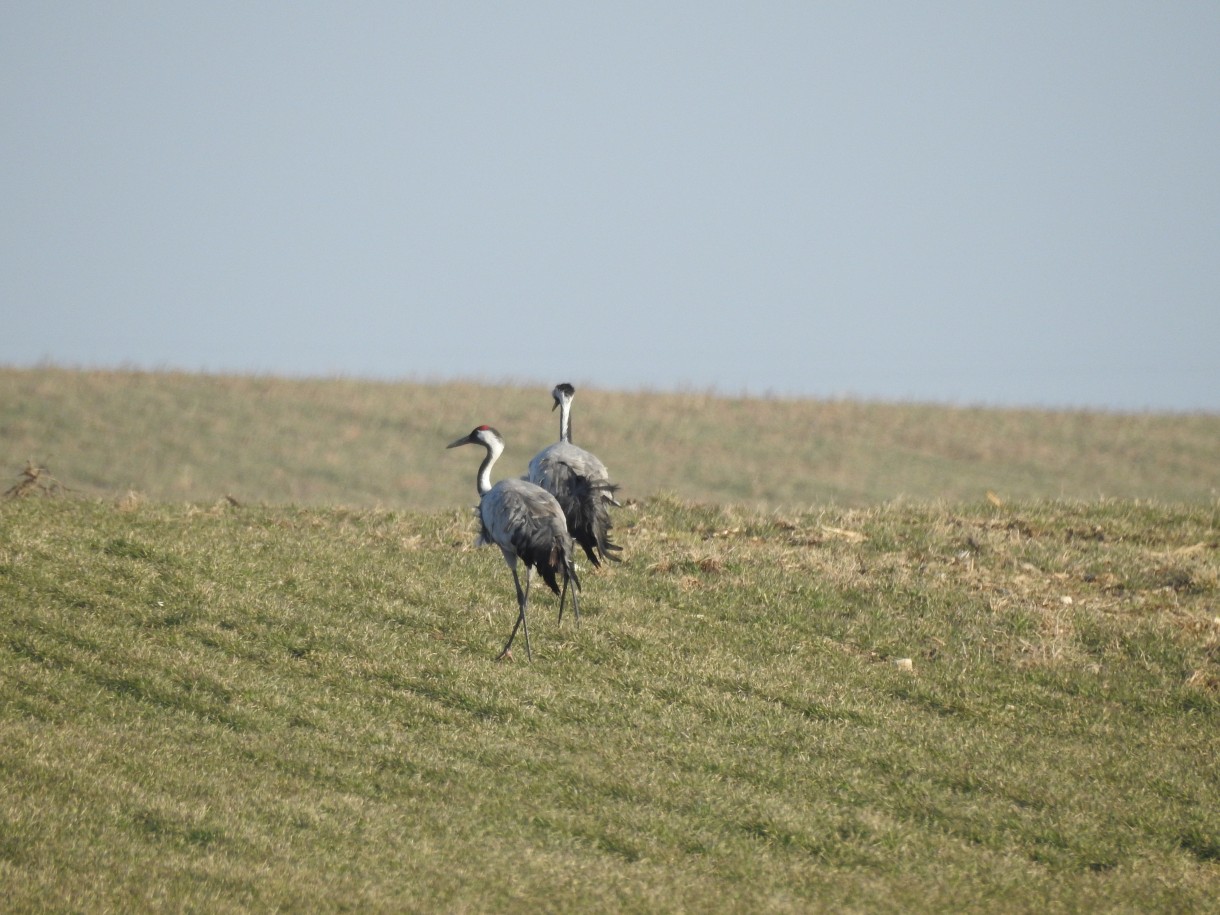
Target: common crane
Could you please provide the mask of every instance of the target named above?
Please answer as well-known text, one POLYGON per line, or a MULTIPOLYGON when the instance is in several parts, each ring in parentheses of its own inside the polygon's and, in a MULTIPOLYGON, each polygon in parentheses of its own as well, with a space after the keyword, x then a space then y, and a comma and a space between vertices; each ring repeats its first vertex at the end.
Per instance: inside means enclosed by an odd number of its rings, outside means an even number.
POLYGON ((537 453, 529 464, 527 479, 554 495, 563 510, 569 532, 596 568, 604 558, 619 562, 621 547, 608 539, 612 524, 609 512, 609 505, 619 505, 614 495, 619 485, 611 483, 606 467, 596 456, 572 443, 570 411, 575 390, 571 384, 561 382, 552 390, 553 408, 560 408, 560 440, 537 453))
POLYGON ((562 509, 555 497, 537 485, 518 478, 503 479, 493 486, 490 481, 491 468, 504 450, 504 440, 497 430, 487 425, 480 425, 467 435, 449 444, 448 448, 477 443, 486 449, 486 455, 478 470, 477 487, 481 498, 477 509, 481 522, 481 531, 475 545, 496 544, 514 576, 519 613, 511 634, 497 660, 506 656, 520 626, 523 630, 528 658, 532 660, 526 615, 532 569, 537 569, 546 583, 561 599, 558 620, 562 621, 564 602, 571 582, 573 612, 578 622, 580 617, 577 596, 580 586, 573 562, 573 544, 562 509), (517 571, 518 558, 525 562, 525 586, 523 590, 517 571), (561 575, 563 580, 562 592, 556 577, 561 575))

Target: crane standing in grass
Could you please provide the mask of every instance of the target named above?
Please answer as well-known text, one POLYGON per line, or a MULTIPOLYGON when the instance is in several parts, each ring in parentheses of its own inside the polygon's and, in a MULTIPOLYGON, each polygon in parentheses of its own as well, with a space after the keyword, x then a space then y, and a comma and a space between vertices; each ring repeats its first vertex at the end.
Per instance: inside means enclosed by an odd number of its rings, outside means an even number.
POLYGON ((569 533, 582 548, 595 568, 605 559, 619 561, 617 553, 622 549, 608 538, 612 525, 608 506, 619 504, 613 495, 619 487, 611 482, 606 467, 596 456, 572 443, 570 411, 575 391, 571 384, 561 383, 552 390, 553 408, 560 408, 560 440, 539 452, 529 463, 527 479, 554 495, 563 510, 569 533))
POLYGON ((562 621, 564 602, 571 582, 573 611, 578 623, 580 618, 577 597, 580 585, 573 563, 573 544, 562 509, 554 496, 540 487, 525 480, 513 478, 503 479, 493 486, 490 481, 491 468, 504 449, 504 441, 498 430, 483 424, 467 435, 449 444, 448 448, 477 443, 486 449, 486 455, 478 470, 477 487, 481 498, 477 511, 483 525, 475 546, 493 543, 499 547, 514 577, 519 613, 511 634, 497 660, 504 658, 508 653, 519 626, 523 629, 528 659, 532 659, 526 617, 531 571, 536 568, 546 583, 560 598, 559 620, 562 621), (525 561, 525 586, 523 590, 517 571, 518 558, 525 561), (556 579, 560 574, 563 580, 562 592, 556 579))

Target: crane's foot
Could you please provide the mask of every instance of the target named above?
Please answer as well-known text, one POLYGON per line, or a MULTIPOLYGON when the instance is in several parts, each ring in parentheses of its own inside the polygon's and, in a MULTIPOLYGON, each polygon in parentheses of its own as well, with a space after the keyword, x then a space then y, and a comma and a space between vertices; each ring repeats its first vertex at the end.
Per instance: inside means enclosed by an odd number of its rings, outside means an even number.
POLYGON ((532 661, 528 631, 528 625, 525 619, 524 609, 522 609, 514 626, 509 638, 501 652, 496 658, 497 662, 506 658, 513 659, 510 650, 519 627, 523 630, 524 637, 527 656, 527 660, 532 661))

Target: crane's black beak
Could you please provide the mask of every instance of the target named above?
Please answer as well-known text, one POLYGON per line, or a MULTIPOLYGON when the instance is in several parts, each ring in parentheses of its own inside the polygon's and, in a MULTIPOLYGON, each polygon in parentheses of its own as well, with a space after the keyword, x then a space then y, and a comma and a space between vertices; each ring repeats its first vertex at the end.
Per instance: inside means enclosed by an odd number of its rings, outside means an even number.
POLYGON ((472 443, 473 440, 471 435, 466 435, 454 441, 445 447, 449 449, 459 446, 472 443))
POLYGON ((553 404, 552 408, 552 412, 560 406, 561 401, 557 398, 555 398, 553 404))

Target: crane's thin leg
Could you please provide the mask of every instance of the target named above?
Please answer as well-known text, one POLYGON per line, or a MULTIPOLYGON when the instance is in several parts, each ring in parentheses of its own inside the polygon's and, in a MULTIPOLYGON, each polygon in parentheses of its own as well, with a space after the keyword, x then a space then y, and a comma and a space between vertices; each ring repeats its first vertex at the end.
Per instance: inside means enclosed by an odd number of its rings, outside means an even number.
MULTIPOLYGON (((577 595, 578 587, 573 584, 572 591, 572 606, 577 625, 579 626, 580 622, 580 615, 577 595)), ((565 590, 572 579, 570 575, 565 575, 565 590)))
POLYGON ((528 625, 526 621, 526 612, 528 589, 530 578, 528 568, 526 574, 526 588, 523 592, 515 566, 512 569, 518 599, 519 611, 518 617, 508 640, 501 652, 497 657, 497 661, 503 659, 509 650, 519 627, 523 627, 527 653, 527 659, 532 660, 532 655, 530 647, 528 632, 528 625))
POLYGON ((528 599, 531 581, 531 568, 527 565, 525 569, 525 583, 524 596, 520 610, 520 617, 527 650, 527 659, 532 661, 532 655, 530 651, 530 646, 528 630, 528 624, 526 618, 526 608, 528 604, 528 599))
MULTIPOLYGON (((563 587, 561 593, 561 601, 559 611, 559 622, 562 622, 565 600, 571 579, 565 568, 563 587)), ((572 596, 572 605, 574 614, 578 625, 580 621, 580 617, 577 599, 577 589, 573 586, 571 590, 572 596)))

